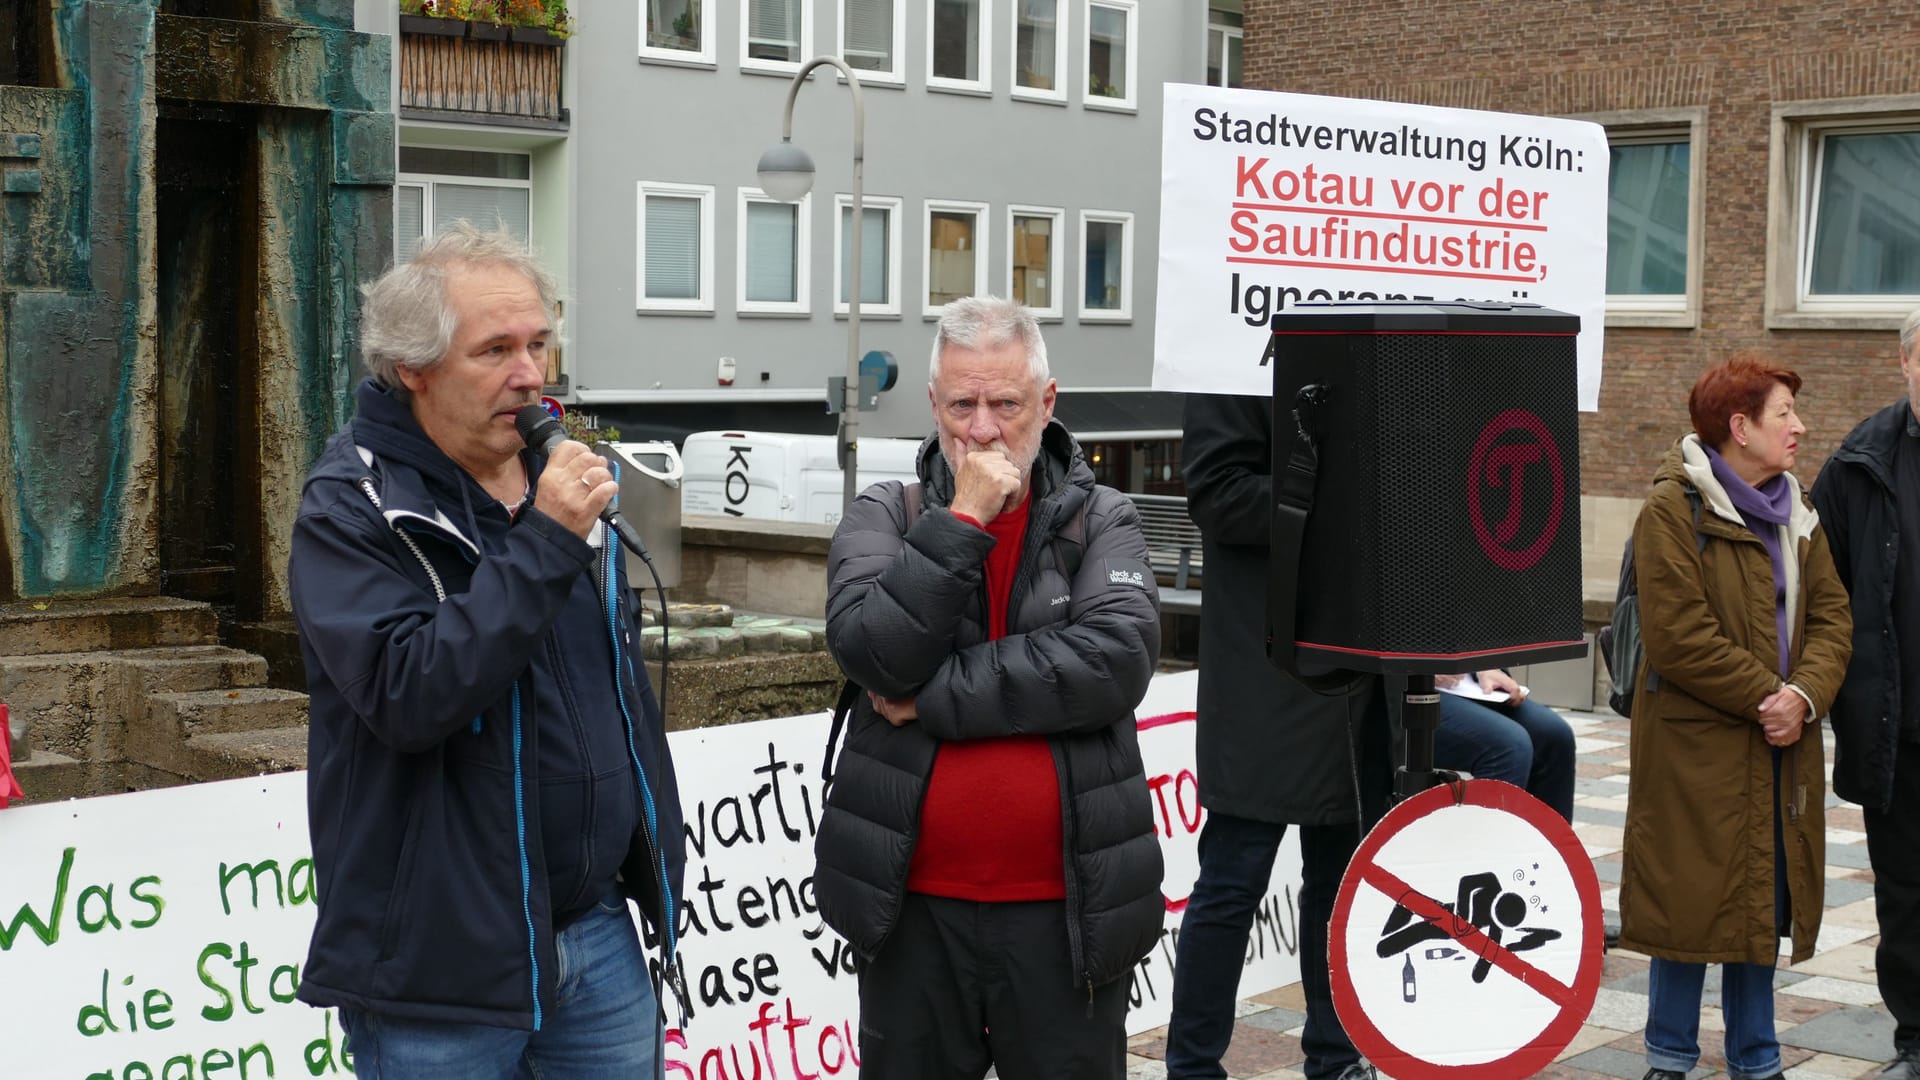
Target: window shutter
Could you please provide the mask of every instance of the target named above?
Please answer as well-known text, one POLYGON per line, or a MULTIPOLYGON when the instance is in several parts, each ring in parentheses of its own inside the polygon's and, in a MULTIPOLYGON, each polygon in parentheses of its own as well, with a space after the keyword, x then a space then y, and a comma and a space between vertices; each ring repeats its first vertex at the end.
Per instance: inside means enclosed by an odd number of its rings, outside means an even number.
POLYGON ((396 200, 397 216, 395 242, 397 264, 403 264, 411 261, 417 253, 424 237, 424 187, 417 185, 403 185, 396 185, 396 200))
MULTIPOLYGON (((862 304, 884 305, 890 303, 888 288, 890 277, 887 261, 890 248, 888 233, 891 217, 886 209, 864 207, 861 249, 862 304)), ((851 260, 847 255, 851 250, 851 207, 843 206, 841 210, 841 239, 842 263, 840 271, 839 302, 848 303, 851 260)))
POLYGON ((700 200, 695 198, 649 195, 646 200, 645 245, 645 296, 649 299, 700 299, 701 265, 700 200))
POLYGON ((750 301, 791 303, 797 301, 797 254, 796 233, 797 207, 791 204, 751 202, 747 206, 747 227, 745 261, 745 300, 750 301))
POLYGON ((434 186, 433 212, 434 232, 438 233, 458 220, 465 220, 480 230, 489 231, 503 228, 524 243, 530 242, 530 191, 525 188, 481 186, 437 182, 434 186))
POLYGON ((797 50, 799 42, 798 9, 802 0, 750 0, 748 34, 751 41, 787 45, 797 50))
POLYGON ((892 71, 894 66, 892 57, 894 0, 843 0, 846 18, 844 54, 850 66, 869 70, 892 71))

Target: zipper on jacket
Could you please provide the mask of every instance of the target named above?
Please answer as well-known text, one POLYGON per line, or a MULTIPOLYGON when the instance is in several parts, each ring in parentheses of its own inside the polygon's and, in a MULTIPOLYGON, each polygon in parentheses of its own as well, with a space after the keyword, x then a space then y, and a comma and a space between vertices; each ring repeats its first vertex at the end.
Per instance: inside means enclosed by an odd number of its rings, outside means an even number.
POLYGON ((542 1013, 539 995, 539 976, 535 927, 530 908, 531 878, 527 844, 522 750, 523 740, 520 688, 517 679, 512 688, 513 787, 523 913, 528 935, 532 998, 533 1030, 537 1032, 542 1028, 542 1013))
MULTIPOLYGON (((602 601, 614 657, 614 680, 617 700, 626 726, 627 743, 646 817, 645 839, 657 879, 661 903, 662 981, 674 991, 677 1002, 682 992, 673 962, 677 949, 677 908, 670 881, 663 847, 658 840, 659 827, 657 807, 637 751, 635 723, 627 702, 622 674, 631 663, 622 645, 618 596, 619 578, 616 561, 619 555, 616 536, 608 529, 603 540, 604 569, 602 601)), ((682 1007, 679 1026, 684 1029, 688 1020, 682 1007)), ((660 1002, 661 1010, 665 1015, 665 1003, 660 1002)))
MULTIPOLYGON (((447 596, 444 586, 436 570, 412 537, 397 525, 389 523, 392 529, 422 565, 430 580, 437 601, 444 602, 447 596)), ((359 486, 378 511, 383 511, 383 504, 370 478, 363 477, 359 482, 359 486)))
POLYGON ((1088 1018, 1093 1015, 1093 984, 1085 960, 1081 915, 1080 885, 1075 868, 1075 841, 1077 833, 1073 811, 1073 793, 1063 751, 1050 736, 1048 741, 1059 777, 1063 831, 1063 869, 1065 893, 1064 902, 1071 963, 1088 989, 1088 1018))
MULTIPOLYGON (((1023 538, 1022 557, 1009 591, 1007 611, 1010 620, 1019 609, 1018 605, 1030 588, 1032 579, 1039 567, 1039 553, 1023 538)), ((1051 547, 1058 540, 1051 530, 1058 517, 1058 503, 1050 499, 1033 508, 1040 513, 1029 521, 1028 536, 1043 537, 1048 541, 1042 546, 1051 547)), ((1070 585, 1072 575, 1065 575, 1070 585)), ((991 598, 988 598, 990 619, 991 598)))

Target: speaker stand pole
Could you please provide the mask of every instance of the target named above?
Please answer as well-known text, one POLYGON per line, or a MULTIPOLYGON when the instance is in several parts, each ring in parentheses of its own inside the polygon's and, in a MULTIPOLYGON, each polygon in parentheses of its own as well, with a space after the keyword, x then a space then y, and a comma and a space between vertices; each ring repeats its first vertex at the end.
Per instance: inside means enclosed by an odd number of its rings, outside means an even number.
POLYGON ((1440 697, 1433 674, 1409 676, 1403 702, 1404 765, 1396 771, 1394 799, 1396 803, 1407 799, 1442 782, 1442 775, 1436 771, 1434 763, 1434 742, 1440 719, 1440 697))

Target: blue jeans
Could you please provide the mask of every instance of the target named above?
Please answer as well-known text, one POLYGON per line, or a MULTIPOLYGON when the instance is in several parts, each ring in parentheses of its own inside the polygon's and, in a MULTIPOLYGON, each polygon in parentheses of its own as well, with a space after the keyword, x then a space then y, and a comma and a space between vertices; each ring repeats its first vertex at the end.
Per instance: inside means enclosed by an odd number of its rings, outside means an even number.
POLYGON ((415 1020, 345 1008, 339 1009, 356 1075, 363 1080, 631 1080, 661 1075, 659 1015, 638 933, 624 900, 611 894, 557 936, 553 992, 539 1032, 483 1025, 415 1020))
POLYGON ((1470 772, 1474 778, 1500 780, 1522 788, 1567 820, 1572 821, 1576 759, 1573 733, 1567 722, 1551 709, 1527 699, 1516 705, 1489 705, 1443 692, 1439 727, 1435 736, 1434 759, 1439 768, 1470 772))
MULTIPOLYGON (((1725 1022, 1725 1053, 1728 1075, 1736 1080, 1757 1080, 1782 1072, 1782 1060, 1774 1029, 1773 966, 1744 963, 1727 963, 1723 966, 1721 999, 1725 1022)), ((1644 1037, 1649 1066, 1684 1073, 1692 1069, 1699 1060, 1698 1025, 1706 965, 1653 958, 1651 962, 1648 1019, 1644 1037)))
MULTIPOLYGON (((1171 1016, 1167 1038, 1166 1066, 1168 1078, 1225 1078, 1220 1062, 1232 1038, 1237 989, 1256 909, 1265 897, 1273 863, 1287 826, 1210 812, 1199 842, 1200 872, 1185 911, 1177 944, 1171 1016)), ((1307 1056, 1303 1069, 1311 1080, 1335 1076, 1361 1059, 1340 1025, 1332 1000, 1327 953, 1329 920, 1342 876, 1358 843, 1359 826, 1350 824, 1299 827, 1304 869, 1297 916, 1298 957, 1307 1011, 1301 1045, 1307 1056)))

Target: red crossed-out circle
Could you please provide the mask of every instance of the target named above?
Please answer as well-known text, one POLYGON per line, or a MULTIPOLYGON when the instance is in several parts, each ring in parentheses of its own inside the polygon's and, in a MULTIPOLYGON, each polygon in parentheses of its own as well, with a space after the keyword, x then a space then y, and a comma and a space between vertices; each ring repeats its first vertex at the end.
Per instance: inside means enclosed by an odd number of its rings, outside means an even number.
POLYGON ((1467 479, 1469 517, 1480 547, 1495 565, 1510 571, 1526 570, 1542 558, 1556 536, 1562 518, 1565 493, 1564 467, 1557 446, 1544 422, 1536 415, 1524 409, 1509 409, 1494 417, 1478 436, 1470 458, 1467 479), (1480 492, 1487 481, 1486 458, 1498 438, 1511 430, 1522 430, 1541 449, 1551 473, 1551 497, 1549 514, 1540 535, 1526 547, 1516 550, 1508 547, 1499 540, 1484 518, 1480 492))
POLYGON ((1338 1015, 1354 1046, 1382 1071, 1402 1080, 1499 1080, 1532 1076, 1546 1066, 1571 1042, 1590 1013, 1597 994, 1603 962, 1601 909, 1598 881, 1586 851, 1565 820, 1521 789, 1504 782, 1474 779, 1459 786, 1434 787, 1399 804, 1362 840, 1342 880, 1329 927, 1329 957, 1333 993, 1338 1015), (1451 1065, 1429 1062, 1394 1044, 1364 1012, 1354 986, 1347 945, 1347 925, 1362 882, 1408 907, 1418 916, 1445 930, 1454 942, 1532 988, 1560 1008, 1547 1028, 1505 1057, 1482 1063, 1451 1065), (1573 982, 1564 983, 1492 941, 1477 928, 1457 920, 1436 901, 1418 892, 1378 863, 1379 852, 1394 836, 1428 815, 1458 805, 1481 806, 1517 816, 1545 838, 1567 866, 1581 905, 1582 947, 1573 982))

